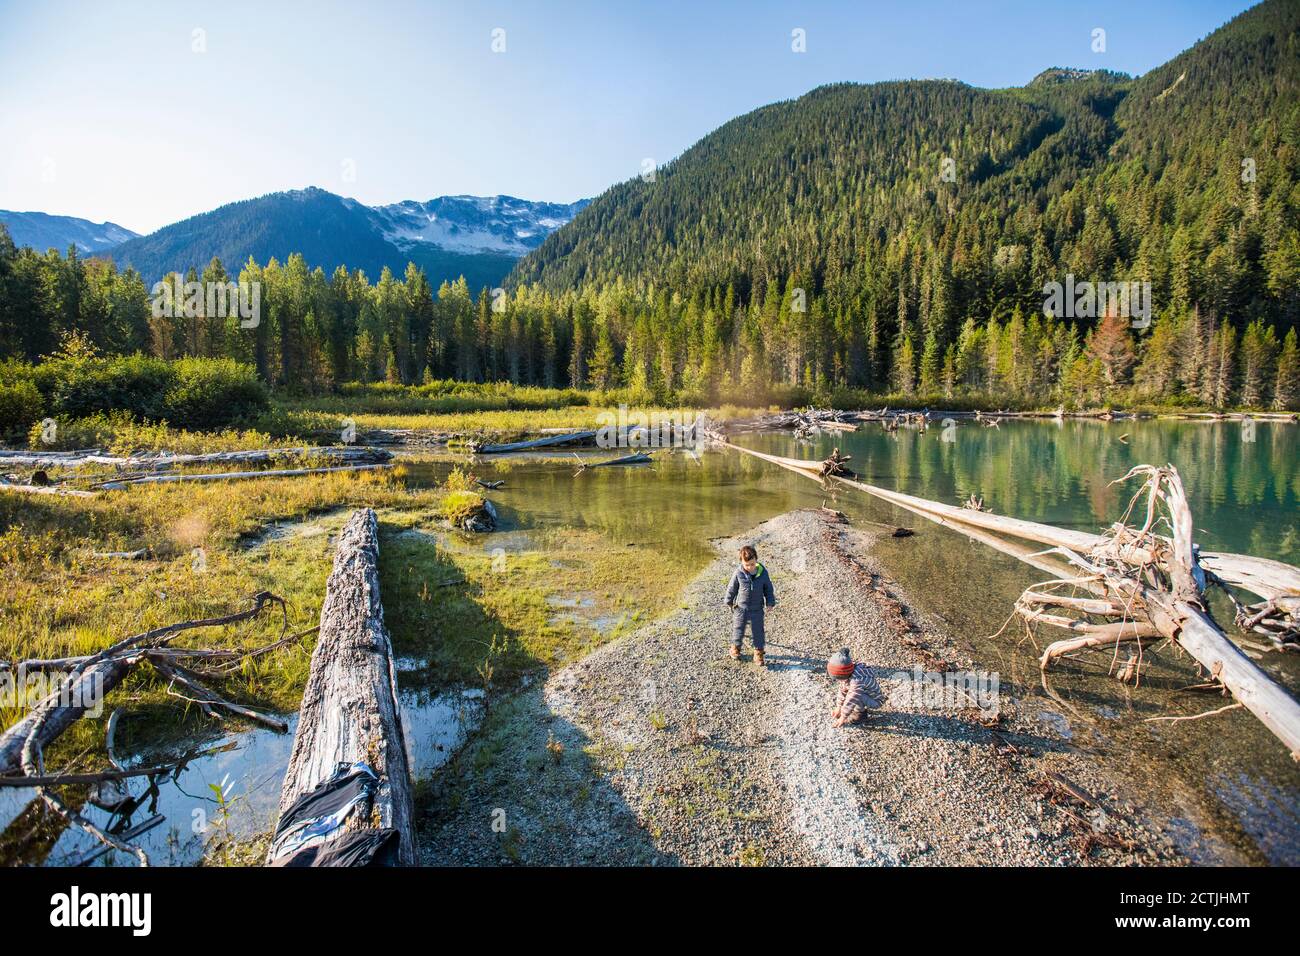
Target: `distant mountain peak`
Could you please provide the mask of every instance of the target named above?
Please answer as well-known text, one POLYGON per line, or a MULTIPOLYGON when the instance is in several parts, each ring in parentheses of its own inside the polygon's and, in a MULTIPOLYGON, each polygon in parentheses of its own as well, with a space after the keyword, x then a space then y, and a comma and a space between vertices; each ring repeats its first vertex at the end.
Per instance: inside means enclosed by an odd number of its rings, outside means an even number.
POLYGON ((130 239, 137 238, 139 234, 110 221, 98 223, 76 217, 53 215, 34 211, 24 212, 0 210, 0 224, 5 225, 17 246, 29 246, 42 252, 52 247, 63 253, 70 245, 75 245, 80 253, 91 254, 113 247, 130 239))
POLYGON ((314 185, 230 203, 165 227, 143 238, 124 230, 118 241, 87 250, 110 253, 120 266, 132 265, 150 282, 169 272, 204 268, 214 256, 234 271, 251 257, 260 264, 300 252, 311 266, 319 266, 328 272, 340 265, 378 275, 385 266, 400 273, 410 261, 425 269, 433 286, 463 274, 472 285, 496 284, 519 257, 535 249, 553 231, 569 221, 588 202, 561 203, 534 202, 511 196, 441 196, 425 201, 410 200, 373 207, 314 185))
POLYGON ((449 251, 465 253, 493 252, 521 256, 533 250, 555 229, 571 220, 590 201, 584 200, 568 204, 529 201, 506 195, 482 196, 455 195, 438 197, 423 203, 411 200, 371 209, 381 221, 383 236, 401 248, 424 242, 449 251))

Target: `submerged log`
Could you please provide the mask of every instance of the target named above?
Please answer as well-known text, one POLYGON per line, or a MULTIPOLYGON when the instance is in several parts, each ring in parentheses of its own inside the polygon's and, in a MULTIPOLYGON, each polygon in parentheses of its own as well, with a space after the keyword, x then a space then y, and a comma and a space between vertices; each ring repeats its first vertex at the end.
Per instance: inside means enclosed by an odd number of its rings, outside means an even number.
MULTIPOLYGON (((1115 542, 1104 536, 940 503, 832 474, 837 482, 853 487, 940 524, 963 530, 969 527, 1083 553, 1115 542)), ((1300 569, 1274 560, 1233 553, 1202 552, 1198 554, 1201 566, 1217 574, 1224 582, 1270 599, 1300 594, 1300 569)), ((770 455, 724 441, 724 446, 777 465, 822 482, 824 462, 770 455)), ((1149 563, 1153 556, 1141 547, 1130 547, 1123 556, 1135 566, 1149 563)))
MULTIPOLYGON (((282 789, 279 810, 282 817, 295 802, 331 778, 340 765, 366 764, 380 779, 367 814, 350 816, 348 824, 323 835, 322 847, 355 830, 395 829, 398 842, 397 861, 407 866, 416 863, 411 787, 391 643, 384 622, 378 575, 378 524, 375 512, 368 508, 355 511, 340 533, 338 547, 321 612, 319 635, 303 697, 292 753, 282 789)), ((267 863, 284 865, 294 856, 296 848, 281 835, 268 852, 267 863)))
POLYGON ((574 474, 581 474, 584 470, 601 467, 644 464, 653 462, 652 456, 647 453, 637 453, 617 458, 595 462, 587 462, 579 459, 579 470, 574 474))

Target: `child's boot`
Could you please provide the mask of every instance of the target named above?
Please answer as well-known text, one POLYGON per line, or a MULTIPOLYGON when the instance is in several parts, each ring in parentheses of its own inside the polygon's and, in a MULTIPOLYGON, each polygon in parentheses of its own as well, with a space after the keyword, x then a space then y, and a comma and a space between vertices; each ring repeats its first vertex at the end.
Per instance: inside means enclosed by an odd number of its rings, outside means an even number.
POLYGON ((756 649, 754 653, 754 661, 757 666, 761 667, 765 666, 765 652, 761 649, 756 649))
POLYGON ((740 660, 740 648, 733 644, 729 648, 729 657, 733 660, 740 660))

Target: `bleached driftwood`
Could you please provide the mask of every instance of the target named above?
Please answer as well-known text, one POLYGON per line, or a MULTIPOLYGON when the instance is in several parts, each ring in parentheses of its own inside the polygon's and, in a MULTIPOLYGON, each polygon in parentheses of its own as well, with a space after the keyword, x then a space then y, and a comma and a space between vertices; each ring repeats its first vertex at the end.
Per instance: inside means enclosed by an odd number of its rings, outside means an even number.
POLYGON ((164 471, 172 468, 209 464, 267 464, 275 460, 288 457, 317 458, 353 463, 372 463, 386 461, 392 457, 388 451, 364 446, 319 446, 274 448, 189 454, 160 453, 123 456, 107 455, 96 450, 71 452, 39 452, 0 450, 0 466, 44 468, 75 468, 87 465, 97 465, 122 469, 164 471))
MULTIPOLYGON (((399 705, 393 651, 384 621, 378 574, 378 524, 375 512, 368 508, 355 511, 343 528, 321 611, 319 635, 303 697, 292 753, 283 785, 279 807, 282 814, 299 798, 329 778, 339 764, 367 763, 381 778, 369 818, 356 823, 363 827, 394 828, 399 834, 398 860, 407 866, 416 863, 411 786, 399 705)), ((268 854, 268 864, 292 854, 273 845, 268 854)))
POLYGON ((1030 588, 1016 606, 1024 620, 1087 633, 1094 639, 1081 645, 1079 639, 1059 641, 1046 648, 1040 661, 1044 668, 1061 655, 1086 647, 1111 647, 1116 653, 1124 638, 1160 637, 1169 639, 1188 652, 1217 682, 1286 744, 1295 759, 1300 760, 1300 704, 1256 666, 1226 635, 1208 614, 1205 590, 1208 582, 1193 542, 1193 518, 1177 469, 1140 465, 1122 478, 1145 477, 1146 481, 1130 505, 1130 514, 1145 496, 1145 520, 1135 531, 1122 523, 1115 525, 1113 537, 1124 540, 1119 548, 1097 547, 1085 556, 1061 548, 1061 552, 1079 572, 1078 579, 1051 582, 1051 587, 1030 588), (1135 568, 1122 555, 1139 549, 1151 555, 1150 561, 1135 568), (1052 592, 1059 587, 1099 594, 1100 601, 1052 592), (1154 527, 1167 523, 1172 530, 1172 538, 1154 535, 1154 527), (1047 614, 1047 607, 1063 610, 1066 614, 1047 614))
POLYGON ((120 682, 136 663, 186 630, 247 620, 273 604, 284 608, 283 600, 263 591, 255 597, 253 606, 248 610, 219 618, 180 622, 122 639, 73 667, 61 680, 59 686, 33 708, 30 713, 0 736, 0 774, 19 772, 18 779, 35 788, 37 798, 67 821, 78 826, 106 847, 135 857, 143 867, 150 864, 145 850, 98 826, 83 816, 77 806, 52 789, 70 782, 59 774, 51 777, 44 773, 43 750, 85 713, 101 706, 105 695, 120 682))
POLYGON ((89 710, 101 705, 104 699, 149 652, 165 647, 180 634, 193 629, 221 626, 248 620, 275 606, 283 607, 283 600, 267 592, 255 596, 249 610, 213 618, 178 622, 128 637, 93 655, 59 661, 29 662, 19 665, 18 671, 67 671, 58 686, 31 708, 28 714, 0 735, 0 775, 21 772, 33 774, 26 766, 29 759, 35 764, 44 750, 89 710), (68 667, 52 666, 67 663, 68 667))
MULTIPOLYGON (((1116 542, 1105 536, 944 504, 876 486, 838 474, 823 475, 824 462, 774 456, 723 441, 724 446, 776 464, 819 481, 826 477, 858 489, 943 525, 963 528, 972 527, 1054 547, 1061 547, 1084 553, 1099 547, 1116 547, 1116 542)), ((1300 595, 1300 568, 1256 556, 1228 553, 1204 552, 1198 554, 1202 567, 1213 572, 1225 582, 1266 598, 1282 598, 1281 605, 1287 606, 1286 596, 1300 595)), ((1149 562, 1151 556, 1138 545, 1123 545, 1123 558, 1136 566, 1149 562)))
POLYGON ((473 454, 500 454, 559 446, 590 444, 596 441, 597 431, 590 431, 571 431, 519 442, 492 444, 471 443, 470 447, 473 454))

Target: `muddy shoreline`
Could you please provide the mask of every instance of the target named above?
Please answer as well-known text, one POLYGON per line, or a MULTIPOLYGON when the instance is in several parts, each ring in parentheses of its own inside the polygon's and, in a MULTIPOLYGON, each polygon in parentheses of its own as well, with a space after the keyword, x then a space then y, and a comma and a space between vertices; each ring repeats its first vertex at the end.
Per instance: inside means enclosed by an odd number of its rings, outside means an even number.
POLYGON ((874 537, 822 512, 797 510, 765 522, 748 534, 718 542, 719 557, 687 585, 676 610, 492 706, 481 733, 438 775, 420 800, 422 861, 429 864, 798 865, 1129 865, 1186 863, 1169 821, 1097 753, 1076 745, 1033 708, 1018 708, 1018 689, 1002 684, 995 713, 973 706, 971 700, 927 700, 915 691, 917 673, 977 669, 950 638, 919 614, 870 554, 874 537), (768 668, 726 659, 729 618, 720 596, 741 541, 755 542, 776 583, 779 605, 769 616, 768 668), (822 670, 826 656, 843 644, 874 667, 890 700, 861 726, 838 729, 829 724, 830 681, 822 670))

